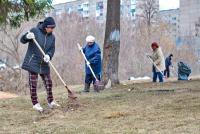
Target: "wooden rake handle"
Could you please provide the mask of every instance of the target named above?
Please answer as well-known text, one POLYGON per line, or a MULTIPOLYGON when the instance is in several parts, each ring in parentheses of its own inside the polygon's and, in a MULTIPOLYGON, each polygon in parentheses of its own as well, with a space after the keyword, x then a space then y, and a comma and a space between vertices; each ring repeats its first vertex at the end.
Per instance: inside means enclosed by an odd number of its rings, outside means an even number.
POLYGON ((151 56, 147 56, 149 60, 156 68, 162 75, 163 76, 165 75, 163 73, 153 61, 150 57, 151 56))
MULTIPOLYGON (((52 63, 53 62, 49 61, 50 66, 52 67, 54 71, 61 81, 68 91, 70 93, 72 93, 72 91, 68 88, 66 84, 60 75, 55 67, 52 63)), ((36 40, 35 37, 33 40, 36 45, 42 54, 44 57, 45 55, 45 54, 43 50, 36 40)))
MULTIPOLYGON (((83 50, 79 43, 77 43, 77 45, 80 51, 84 58, 87 63, 89 63, 89 62, 86 57, 84 53, 83 54, 83 50)), ((96 80, 97 81, 99 81, 96 76, 93 70, 89 64, 87 64, 87 65, 92 73, 92 74, 96 80)))

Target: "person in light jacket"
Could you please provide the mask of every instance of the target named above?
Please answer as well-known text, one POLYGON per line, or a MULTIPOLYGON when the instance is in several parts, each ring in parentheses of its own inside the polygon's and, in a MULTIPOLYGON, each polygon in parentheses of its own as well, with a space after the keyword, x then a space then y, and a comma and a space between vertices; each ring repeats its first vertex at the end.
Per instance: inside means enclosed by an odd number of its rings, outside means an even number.
POLYGON ((148 55, 152 60, 153 61, 155 65, 154 64, 152 68, 153 76, 153 82, 156 82, 157 81, 157 77, 159 78, 159 82, 163 82, 163 73, 165 69, 165 62, 163 53, 161 49, 157 43, 155 42, 153 42, 151 46, 152 50, 153 50, 152 55, 148 55))

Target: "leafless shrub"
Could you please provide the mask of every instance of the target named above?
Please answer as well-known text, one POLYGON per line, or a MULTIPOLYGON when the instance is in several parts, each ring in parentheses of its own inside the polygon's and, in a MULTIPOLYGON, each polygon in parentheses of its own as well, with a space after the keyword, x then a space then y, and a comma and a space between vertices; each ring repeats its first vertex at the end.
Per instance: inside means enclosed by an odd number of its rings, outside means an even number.
MULTIPOLYGON (((149 38, 148 30, 146 26, 141 23, 136 24, 135 22, 126 18, 121 18, 121 43, 119 65, 119 76, 120 80, 128 79, 131 76, 138 76, 151 75, 151 65, 145 55, 147 53, 151 52, 150 44, 154 41, 158 42, 161 46, 165 56, 167 56, 171 53, 175 54, 174 55, 174 63, 176 64, 178 61, 183 60, 191 66, 194 73, 198 74, 200 70, 197 63, 197 59, 193 49, 192 49, 191 45, 183 45, 179 47, 176 46, 174 41, 170 38, 169 33, 169 27, 167 24, 159 23, 151 27, 151 35, 149 38)), ((100 44, 101 48, 103 44, 105 29, 105 23, 100 23, 95 20, 95 18, 83 19, 76 15, 71 15, 63 14, 63 17, 55 17, 56 22, 57 26, 55 29, 56 43, 56 50, 55 55, 53 59, 53 63, 56 67, 63 78, 68 84, 80 84, 84 82, 84 61, 76 45, 77 43, 84 44, 85 42, 85 37, 89 34, 96 36, 96 41, 100 44)), ((7 33, 1 33, 0 46, 1 53, 1 57, 8 57, 9 64, 15 65, 16 64, 20 65, 23 61, 27 46, 19 43, 19 39, 21 36, 21 34, 27 31, 31 28, 36 25, 38 21, 33 21, 22 25, 21 29, 7 31, 7 33), (10 49, 13 50, 8 53, 4 52, 10 49), (2 39, 5 46, 7 47, 2 46, 2 39)), ((3 85, 3 90, 7 90, 24 93, 27 93, 28 89, 28 76, 26 71, 21 71, 16 73, 13 69, 9 69, 9 71, 0 72, 0 85, 3 85), (17 86, 11 84, 16 83, 17 79, 21 81, 17 86)), ((61 83, 53 71, 52 72, 54 86, 60 85, 61 83)), ((41 80, 40 81, 38 87, 43 87, 41 80)))

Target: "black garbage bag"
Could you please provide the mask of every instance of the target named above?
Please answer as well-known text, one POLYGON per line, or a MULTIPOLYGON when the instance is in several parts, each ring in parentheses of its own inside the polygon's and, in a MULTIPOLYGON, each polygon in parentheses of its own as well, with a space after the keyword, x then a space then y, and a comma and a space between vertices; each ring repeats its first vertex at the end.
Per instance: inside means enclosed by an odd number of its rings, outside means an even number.
POLYGON ((185 63, 181 61, 179 62, 178 63, 178 80, 188 80, 188 78, 191 73, 191 68, 189 67, 190 66, 185 63))

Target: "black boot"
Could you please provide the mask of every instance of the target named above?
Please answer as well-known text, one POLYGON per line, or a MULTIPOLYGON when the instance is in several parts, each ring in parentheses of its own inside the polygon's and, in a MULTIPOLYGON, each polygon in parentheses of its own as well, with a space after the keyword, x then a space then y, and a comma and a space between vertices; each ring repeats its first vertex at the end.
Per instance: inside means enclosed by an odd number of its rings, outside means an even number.
POLYGON ((90 84, 85 83, 84 89, 83 92, 90 92, 90 84))

